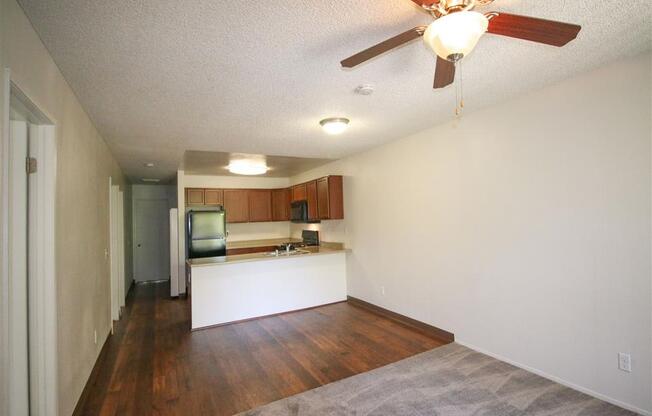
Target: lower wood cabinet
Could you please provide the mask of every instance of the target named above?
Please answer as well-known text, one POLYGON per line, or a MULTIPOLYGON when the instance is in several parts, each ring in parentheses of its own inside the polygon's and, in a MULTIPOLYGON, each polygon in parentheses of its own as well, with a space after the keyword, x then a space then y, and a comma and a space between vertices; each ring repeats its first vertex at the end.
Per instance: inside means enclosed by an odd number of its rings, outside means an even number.
POLYGON ((247 254, 256 253, 271 252, 275 250, 278 246, 264 246, 262 247, 257 247, 235 248, 227 248, 226 255, 232 255, 247 254))
POLYGON ((226 212, 226 222, 232 223, 245 222, 249 222, 250 215, 249 214, 249 190, 231 189, 224 189, 224 208, 226 212))
POLYGON ((248 190, 249 212, 249 222, 263 222, 272 221, 272 194, 271 190, 256 190, 248 190))

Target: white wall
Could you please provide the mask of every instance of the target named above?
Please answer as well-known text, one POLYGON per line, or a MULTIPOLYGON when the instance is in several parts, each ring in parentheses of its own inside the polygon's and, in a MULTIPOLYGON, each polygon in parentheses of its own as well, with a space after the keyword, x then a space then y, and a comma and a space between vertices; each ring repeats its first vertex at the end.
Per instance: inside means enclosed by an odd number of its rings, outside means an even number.
MULTIPOLYGON (((58 360, 59 415, 70 415, 73 410, 111 327, 109 263, 104 253, 109 246, 109 177, 124 190, 125 179, 110 150, 83 109, 18 4, 15 0, 0 0, 0 68, 10 68, 13 82, 56 124, 57 155, 56 204, 56 260, 58 360), (94 330, 97 330, 98 342, 94 342, 94 330)), ((6 401, 3 395, 6 390, 4 385, 0 389, 0 410, 6 401)), ((0 100, 0 113, 4 112, 6 103, 0 100)), ((0 85, 0 96, 4 96, 4 87, 0 85)), ((4 384, 4 376, 0 378, 0 384, 4 384)))
POLYGON ((612 65, 479 112, 292 178, 292 184, 325 174, 344 174, 345 221, 320 224, 323 241, 344 240, 353 251, 348 263, 349 294, 450 331, 460 341, 637 409, 652 410, 651 396, 651 75, 650 54, 612 65), (632 374, 617 370, 617 352, 631 352, 634 366, 632 374))

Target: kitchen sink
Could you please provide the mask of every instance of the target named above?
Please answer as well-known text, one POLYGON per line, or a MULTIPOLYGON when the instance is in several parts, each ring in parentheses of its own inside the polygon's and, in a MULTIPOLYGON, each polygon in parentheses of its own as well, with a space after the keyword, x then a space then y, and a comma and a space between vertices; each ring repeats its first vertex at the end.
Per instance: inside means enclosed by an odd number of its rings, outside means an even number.
POLYGON ((291 256, 307 254, 310 254, 310 251, 298 249, 296 249, 288 252, 286 251, 281 251, 267 252, 266 255, 272 257, 291 256))

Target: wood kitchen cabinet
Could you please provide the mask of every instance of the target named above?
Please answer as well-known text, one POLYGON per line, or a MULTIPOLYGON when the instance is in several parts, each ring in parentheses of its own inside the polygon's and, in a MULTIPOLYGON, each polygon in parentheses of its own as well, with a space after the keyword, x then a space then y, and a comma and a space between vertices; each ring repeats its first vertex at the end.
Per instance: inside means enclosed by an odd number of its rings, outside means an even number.
POLYGON ((291 214, 290 203, 296 201, 307 200, 308 219, 312 221, 335 219, 343 219, 343 189, 342 176, 328 176, 284 189, 237 189, 185 188, 186 206, 217 206, 222 205, 226 211, 226 221, 230 223, 284 221, 289 221, 291 214))
POLYGON ((204 205, 204 198, 205 194, 204 189, 194 188, 186 188, 186 205, 204 205))
MULTIPOLYGON (((258 189, 248 191, 249 207, 249 222, 263 222, 272 221, 272 190, 258 189)), ((228 210, 227 215, 228 217, 228 210)))
POLYGON ((231 223, 248 222, 250 217, 249 208, 249 191, 240 189, 226 189, 223 191, 224 203, 224 208, 226 212, 226 222, 231 223))
POLYGON ((292 187, 292 202, 298 201, 305 200, 307 199, 307 195, 306 184, 300 184, 292 187))
POLYGON ((343 219, 343 185, 342 176, 328 176, 318 179, 316 182, 317 194, 318 219, 343 219))
POLYGON ((317 185, 317 181, 312 181, 307 183, 306 184, 306 194, 308 213, 308 220, 318 220, 318 212, 317 185))
POLYGON ((204 205, 223 205, 223 190, 219 189, 204 189, 204 205))
POLYGON ((272 221, 290 221, 290 209, 291 193, 291 189, 277 189, 272 191, 272 221))

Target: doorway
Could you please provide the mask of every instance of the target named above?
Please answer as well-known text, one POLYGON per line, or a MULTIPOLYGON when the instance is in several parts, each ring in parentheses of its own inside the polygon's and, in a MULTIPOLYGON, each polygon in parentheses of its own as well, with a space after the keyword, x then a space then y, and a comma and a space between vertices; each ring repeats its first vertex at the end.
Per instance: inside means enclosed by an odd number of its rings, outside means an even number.
POLYGON ((56 296, 54 248, 55 197, 56 175, 56 149, 54 125, 10 79, 9 71, 5 71, 4 78, 6 111, 3 115, 6 128, 2 136, 2 237, 2 319, 3 379, 8 381, 3 387, 7 393, 7 403, 2 403, 2 409, 13 415, 42 415, 57 414, 56 333, 56 296))
POLYGON ((140 282, 168 280, 170 275, 169 248, 169 227, 170 187, 166 186, 146 185, 134 185, 132 189, 133 205, 133 245, 134 267, 134 281, 140 282))

